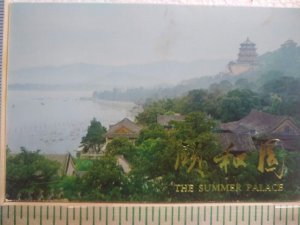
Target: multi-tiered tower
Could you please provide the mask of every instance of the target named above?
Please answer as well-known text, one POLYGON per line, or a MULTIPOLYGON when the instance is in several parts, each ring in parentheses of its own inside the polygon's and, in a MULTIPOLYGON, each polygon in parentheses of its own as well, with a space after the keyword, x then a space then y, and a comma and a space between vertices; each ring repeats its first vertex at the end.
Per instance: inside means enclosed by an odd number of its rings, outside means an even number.
POLYGON ((257 64, 257 61, 256 44, 250 41, 248 37, 247 40, 240 44, 239 52, 238 57, 237 63, 246 64, 257 64))
POLYGON ((240 45, 238 57, 237 61, 233 61, 228 64, 228 68, 231 74, 236 75, 238 75, 242 73, 247 72, 256 68, 258 64, 256 49, 256 44, 252 42, 251 42, 249 38, 246 38, 248 39, 240 44, 240 45))

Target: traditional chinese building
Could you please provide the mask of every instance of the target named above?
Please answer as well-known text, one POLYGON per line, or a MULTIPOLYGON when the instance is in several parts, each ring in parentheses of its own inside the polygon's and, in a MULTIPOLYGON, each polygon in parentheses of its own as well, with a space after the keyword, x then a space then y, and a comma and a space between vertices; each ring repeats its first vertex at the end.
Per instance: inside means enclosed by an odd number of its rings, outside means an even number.
POLYGON ((243 133, 235 133, 229 130, 219 130, 217 133, 217 138, 218 138, 221 145, 222 145, 222 149, 225 149, 229 147, 229 146, 233 146, 230 148, 230 152, 233 153, 239 154, 239 153, 252 151, 257 149, 255 145, 251 136, 251 135, 243 133))
POLYGON ((294 151, 296 150, 300 150, 300 129, 293 119, 287 116, 281 116, 273 115, 268 113, 252 110, 249 114, 240 120, 232 122, 221 124, 221 129, 225 131, 229 131, 237 135, 250 135, 257 145, 261 141, 272 139, 279 139, 282 145, 285 149, 294 151))
POLYGON ((124 118, 124 119, 117 123, 113 125, 110 125, 110 126, 106 134, 106 140, 107 143, 114 139, 115 138, 127 138, 133 141, 133 142, 137 139, 142 128, 135 123, 128 119, 129 118, 124 118))
POLYGON ((253 69, 257 68, 258 64, 256 49, 256 44, 252 42, 251 42, 249 38, 247 38, 247 40, 241 43, 240 46, 239 50, 238 59, 235 61, 231 61, 228 65, 228 69, 231 74, 236 75, 253 70, 253 69))

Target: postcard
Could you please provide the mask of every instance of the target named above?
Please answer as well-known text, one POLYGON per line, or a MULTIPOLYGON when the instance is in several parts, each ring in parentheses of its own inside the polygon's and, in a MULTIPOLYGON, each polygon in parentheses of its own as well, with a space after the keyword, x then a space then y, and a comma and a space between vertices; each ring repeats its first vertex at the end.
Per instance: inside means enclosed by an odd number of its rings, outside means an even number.
POLYGON ((6 115, 7 158, 6 163, 6 199, 14 201, 109 202, 187 202, 292 201, 300 199, 300 72, 300 31, 299 27, 300 9, 219 7, 172 5, 99 4, 34 4, 14 3, 10 5, 6 115))

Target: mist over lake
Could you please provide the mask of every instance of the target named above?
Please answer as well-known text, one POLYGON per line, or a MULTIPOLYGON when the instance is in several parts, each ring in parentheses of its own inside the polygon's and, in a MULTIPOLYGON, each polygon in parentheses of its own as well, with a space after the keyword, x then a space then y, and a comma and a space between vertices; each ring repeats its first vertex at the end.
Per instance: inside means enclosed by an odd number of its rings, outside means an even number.
POLYGON ((69 152, 73 153, 79 147, 81 139, 85 134, 90 122, 94 117, 106 127, 119 121, 126 117, 133 120, 138 111, 140 110, 138 106, 131 102, 123 102, 99 100, 95 101, 90 99, 92 92, 88 91, 13 91, 9 90, 7 102, 7 144, 13 153, 19 151, 21 146, 31 150, 41 149, 43 153, 62 153, 69 152))

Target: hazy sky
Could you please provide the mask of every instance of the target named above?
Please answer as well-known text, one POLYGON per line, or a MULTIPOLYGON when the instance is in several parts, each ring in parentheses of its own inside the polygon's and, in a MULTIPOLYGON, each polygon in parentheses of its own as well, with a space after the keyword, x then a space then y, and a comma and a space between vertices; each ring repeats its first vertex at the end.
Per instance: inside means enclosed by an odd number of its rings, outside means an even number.
POLYGON ((293 39, 300 44, 300 9, 242 8, 190 6, 171 6, 92 4, 19 4, 12 4, 11 11, 10 42, 9 63, 12 70, 28 67, 60 65, 76 63, 92 63, 106 65, 118 65, 148 63, 153 61, 168 60, 188 61, 208 59, 227 59, 234 60, 237 56, 239 44, 248 37, 257 44, 259 54, 276 49, 287 39, 293 39))

